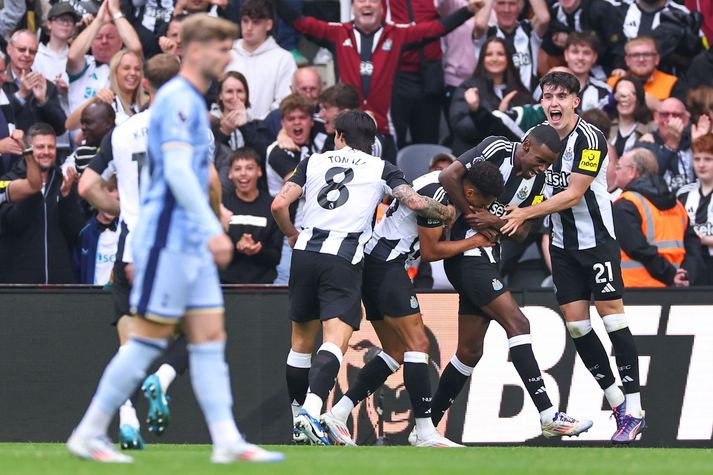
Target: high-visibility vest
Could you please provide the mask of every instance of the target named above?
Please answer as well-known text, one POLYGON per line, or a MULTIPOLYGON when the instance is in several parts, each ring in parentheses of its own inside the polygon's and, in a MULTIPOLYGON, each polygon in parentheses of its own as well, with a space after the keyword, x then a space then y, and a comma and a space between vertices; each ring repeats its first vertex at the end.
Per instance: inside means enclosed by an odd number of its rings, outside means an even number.
MULTIPOLYGON (((658 254, 678 269, 685 259, 684 236, 689 223, 689 219, 684 207, 678 200, 673 208, 666 210, 659 210, 649 200, 639 193, 627 191, 620 196, 619 200, 627 200, 635 205, 641 218, 641 230, 648 243, 658 248, 658 254)), ((621 267, 623 280, 626 287, 665 287, 665 284, 651 276, 645 267, 641 262, 634 260, 621 249, 621 267)))

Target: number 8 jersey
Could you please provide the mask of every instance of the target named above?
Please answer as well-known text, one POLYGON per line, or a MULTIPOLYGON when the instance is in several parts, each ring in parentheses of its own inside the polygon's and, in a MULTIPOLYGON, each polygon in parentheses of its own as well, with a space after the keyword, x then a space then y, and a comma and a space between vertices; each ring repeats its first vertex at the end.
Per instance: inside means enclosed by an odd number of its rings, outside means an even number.
POLYGON ((316 154, 300 162, 290 180, 303 188, 304 208, 303 229, 299 235, 295 249, 340 256, 353 264, 362 262, 364 244, 371 238, 373 214, 384 194, 391 194, 391 190, 397 186, 407 184, 403 174, 397 167, 376 157, 351 148, 347 147, 339 150, 316 154))

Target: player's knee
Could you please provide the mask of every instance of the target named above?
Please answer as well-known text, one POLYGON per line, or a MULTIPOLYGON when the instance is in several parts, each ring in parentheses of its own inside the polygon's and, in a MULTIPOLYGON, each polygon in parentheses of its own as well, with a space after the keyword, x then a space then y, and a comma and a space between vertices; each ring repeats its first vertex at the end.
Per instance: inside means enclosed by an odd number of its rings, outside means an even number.
POLYGON ((483 348, 482 344, 477 346, 468 348, 458 348, 456 355, 459 360, 464 364, 470 367, 475 367, 481 358, 483 354, 483 348))
POLYGON ((509 338, 530 333, 530 328, 529 321, 518 307, 512 312, 511 316, 505 326, 503 325, 506 332, 509 338))

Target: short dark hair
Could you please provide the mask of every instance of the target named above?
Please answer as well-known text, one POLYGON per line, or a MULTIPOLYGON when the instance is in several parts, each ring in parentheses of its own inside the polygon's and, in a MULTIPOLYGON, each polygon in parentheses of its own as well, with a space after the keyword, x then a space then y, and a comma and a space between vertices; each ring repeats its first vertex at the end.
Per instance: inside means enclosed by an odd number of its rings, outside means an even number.
POLYGON ((246 0, 240 8, 240 17, 247 17, 253 20, 269 19, 274 20, 275 15, 273 6, 271 2, 267 0, 246 0))
POLYGON ((339 82, 333 85, 323 91, 319 98, 319 103, 323 104, 326 106, 335 106, 341 110, 351 110, 359 108, 359 93, 356 87, 353 85, 339 82))
POLYGON ((599 129, 604 135, 607 140, 608 140, 610 133, 612 124, 611 120, 605 112, 598 108, 594 108, 581 113, 580 116, 587 122, 599 129))
POLYGON ((234 163, 239 160, 254 160, 258 166, 261 164, 261 157, 253 148, 249 147, 243 147, 236 149, 230 157, 229 163, 231 168, 234 163))
POLYGON ((560 87, 566 90, 568 93, 579 94, 580 90, 580 84, 578 79, 572 74, 560 71, 554 71, 547 74, 541 78, 539 83, 542 90, 544 91, 545 86, 549 86, 560 87))
POLYGON ((307 114, 311 117, 314 111, 314 105, 306 98, 300 94, 294 93, 283 98, 279 107, 282 118, 294 110, 299 110, 307 114))
POLYGON ((470 184, 477 189, 480 194, 486 197, 499 197, 504 192, 504 180, 498 167, 489 161, 483 160, 475 163, 466 173, 463 180, 470 184))
POLYGON ((540 124, 531 129, 525 138, 533 139, 539 144, 544 145, 554 153, 560 153, 562 146, 561 140, 556 130, 552 126, 545 124, 540 124))
POLYGON ((32 141, 35 136, 42 135, 50 135, 56 137, 56 133, 53 127, 46 123, 42 122, 38 122, 29 127, 27 133, 28 143, 32 141))
POLYGON ((377 132, 375 120, 365 112, 357 110, 351 110, 341 113, 335 120, 335 128, 336 132, 342 135, 343 139, 348 146, 366 153, 371 154, 375 138, 377 132))
POLYGON ((82 111, 81 115, 84 115, 85 111, 87 111, 92 108, 99 109, 101 113, 104 117, 107 122, 113 127, 116 117, 116 113, 113 107, 109 104, 96 98, 93 99, 82 111))
POLYGON ((151 87, 157 90, 167 82, 178 74, 180 67, 180 63, 177 57, 171 54, 162 53, 152 56, 144 65, 144 74, 151 87))
POLYGON ((574 31, 569 33, 567 39, 565 46, 565 49, 567 49, 571 46, 576 45, 584 45, 588 46, 596 53, 599 47, 599 40, 597 36, 593 31, 589 30, 583 30, 585 31, 578 32, 574 31))

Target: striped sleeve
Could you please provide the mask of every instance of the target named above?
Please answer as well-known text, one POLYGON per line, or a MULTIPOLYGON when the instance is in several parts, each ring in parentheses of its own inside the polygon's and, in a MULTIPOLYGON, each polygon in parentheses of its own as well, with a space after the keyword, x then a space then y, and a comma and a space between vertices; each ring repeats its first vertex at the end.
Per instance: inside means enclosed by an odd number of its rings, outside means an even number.
POLYGON ((505 158, 510 156, 512 149, 512 143, 506 137, 498 136, 491 136, 482 141, 479 145, 463 153, 457 160, 468 170, 477 162, 487 160, 493 162, 496 166, 500 166, 505 158))
POLYGON ((572 172, 583 174, 594 177, 597 176, 607 156, 608 149, 607 144, 602 133, 598 129, 581 120, 577 126, 580 133, 575 146, 575 154, 574 161, 572 165, 572 172))

